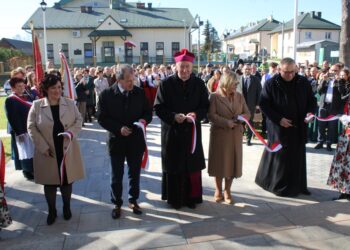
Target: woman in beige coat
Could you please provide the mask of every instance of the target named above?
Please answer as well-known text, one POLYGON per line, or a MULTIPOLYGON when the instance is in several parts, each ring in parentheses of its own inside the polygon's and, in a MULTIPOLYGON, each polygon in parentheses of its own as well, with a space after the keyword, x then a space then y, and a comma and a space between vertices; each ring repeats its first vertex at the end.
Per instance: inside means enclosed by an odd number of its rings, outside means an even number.
POLYGON ((44 191, 48 206, 49 213, 47 219, 47 225, 53 224, 57 216, 56 205, 56 197, 57 187, 59 187, 62 195, 63 203, 63 211, 64 219, 69 220, 72 216, 70 208, 70 204, 72 189, 72 183, 77 180, 84 178, 84 171, 79 144, 77 140, 78 133, 81 129, 82 123, 82 118, 73 100, 62 97, 62 83, 60 78, 56 75, 48 74, 41 83, 42 92, 46 98, 35 101, 30 110, 28 118, 28 132, 34 143, 35 150, 33 159, 34 171, 34 178, 36 183, 44 185, 44 191), (68 149, 69 141, 69 135, 57 135, 63 132, 67 132, 72 138, 71 144, 68 149), (61 163, 64 156, 64 151, 68 148, 64 164, 61 168, 61 163))
POLYGON ((243 115, 249 120, 250 114, 245 102, 244 98, 240 93, 236 92, 236 87, 239 82, 236 73, 230 72, 222 77, 219 84, 218 90, 210 96, 210 104, 208 116, 209 120, 211 123, 209 148, 208 171, 209 175, 215 177, 216 190, 214 197, 215 201, 219 202, 223 200, 228 204, 232 204, 233 202, 230 189, 232 184, 233 178, 241 177, 242 173, 242 154, 243 126, 241 122, 237 120, 237 115, 243 115), (222 179, 225 178, 224 197, 222 194, 222 179))

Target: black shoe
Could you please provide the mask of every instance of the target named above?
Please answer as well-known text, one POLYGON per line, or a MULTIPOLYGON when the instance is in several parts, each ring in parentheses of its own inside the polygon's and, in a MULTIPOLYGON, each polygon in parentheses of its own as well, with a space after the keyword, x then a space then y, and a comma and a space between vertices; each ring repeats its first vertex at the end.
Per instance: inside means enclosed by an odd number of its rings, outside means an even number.
POLYGON ((49 213, 47 219, 47 225, 52 225, 55 221, 55 220, 57 217, 57 212, 56 210, 51 212, 49 210, 49 213))
POLYGON ((137 203, 138 202, 133 202, 132 204, 130 201, 128 206, 131 210, 132 208, 133 213, 139 215, 143 214, 142 213, 141 209, 137 203))
POLYGON ((327 151, 332 151, 331 144, 327 144, 327 149, 326 147, 327 151))
POLYGON ((195 209, 196 208, 196 204, 193 202, 188 202, 186 205, 187 207, 191 209, 195 209))
POLYGON ((112 210, 112 217, 113 219, 117 219, 120 218, 121 214, 121 208, 117 206, 112 210))
POLYGON ((252 144, 250 140, 247 141, 247 146, 252 146, 252 144))
POLYGON ((311 195, 311 192, 307 189, 303 190, 301 193, 304 195, 311 195))
POLYGON ((319 143, 313 148, 316 149, 322 149, 323 147, 323 143, 319 143))
POLYGON ((340 197, 333 198, 332 200, 336 200, 349 199, 349 195, 345 194, 346 193, 342 193, 338 196, 340 197))
POLYGON ((64 206, 63 209, 63 215, 65 220, 70 220, 72 216, 71 210, 69 206, 64 206))

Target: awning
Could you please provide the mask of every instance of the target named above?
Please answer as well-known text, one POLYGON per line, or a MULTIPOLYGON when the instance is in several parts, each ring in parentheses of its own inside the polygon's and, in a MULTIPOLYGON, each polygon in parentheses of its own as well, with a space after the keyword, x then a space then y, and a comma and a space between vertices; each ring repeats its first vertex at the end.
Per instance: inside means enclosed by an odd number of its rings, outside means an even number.
POLYGON ((136 44, 133 42, 129 40, 125 40, 124 43, 126 46, 131 47, 136 47, 136 44))
POLYGON ((126 30, 94 30, 87 36, 91 37, 95 37, 110 36, 132 36, 131 33, 126 30))
POLYGON ((250 43, 254 43, 257 44, 261 43, 256 39, 252 39, 248 42, 250 43))

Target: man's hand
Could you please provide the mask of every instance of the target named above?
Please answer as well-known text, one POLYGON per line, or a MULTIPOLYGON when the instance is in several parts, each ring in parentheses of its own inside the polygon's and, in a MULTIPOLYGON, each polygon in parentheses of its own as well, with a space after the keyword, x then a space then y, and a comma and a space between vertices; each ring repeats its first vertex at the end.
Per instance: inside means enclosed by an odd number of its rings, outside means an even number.
MULTIPOLYGON (((191 116, 192 118, 196 119, 196 114, 193 112, 189 113, 188 112, 187 116, 191 116)), ((190 123, 193 121, 189 118, 187 117, 186 117, 186 121, 190 123)))
POLYGON ((282 118, 280 121, 280 125, 285 128, 288 128, 293 126, 292 123, 292 121, 285 118, 282 118))
POLYGON ((123 126, 121 129, 121 135, 124 136, 129 136, 132 132, 132 130, 126 126, 123 126))
POLYGON ((18 136, 17 137, 19 141, 20 142, 24 142, 25 136, 26 135, 22 134, 18 136))
POLYGON ((183 114, 181 112, 180 114, 176 114, 175 117, 175 121, 180 124, 183 123, 186 118, 187 117, 183 114))

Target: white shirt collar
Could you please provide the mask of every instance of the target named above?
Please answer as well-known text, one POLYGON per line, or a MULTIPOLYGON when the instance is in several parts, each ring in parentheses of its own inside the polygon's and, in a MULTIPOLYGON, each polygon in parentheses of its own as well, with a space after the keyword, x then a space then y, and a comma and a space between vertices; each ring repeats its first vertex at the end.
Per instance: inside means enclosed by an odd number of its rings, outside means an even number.
POLYGON ((121 84, 118 83, 118 87, 121 93, 124 93, 125 90, 122 88, 121 84))

